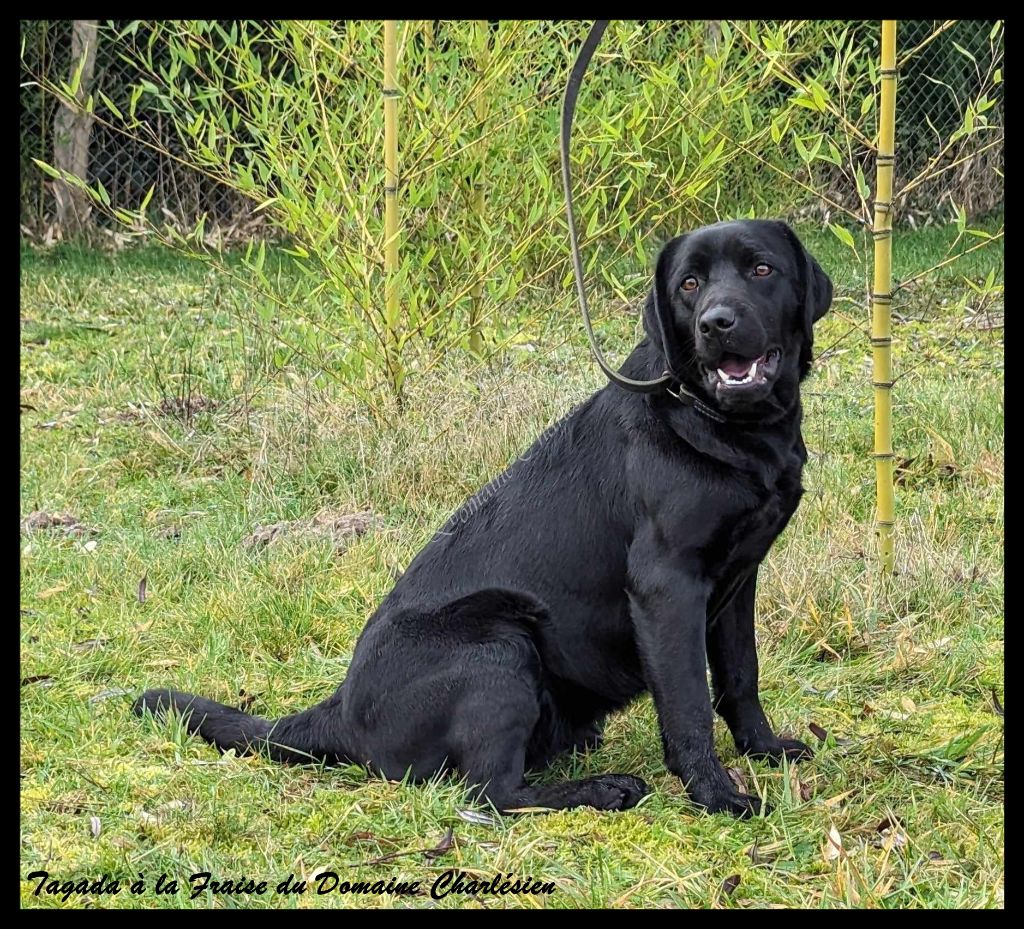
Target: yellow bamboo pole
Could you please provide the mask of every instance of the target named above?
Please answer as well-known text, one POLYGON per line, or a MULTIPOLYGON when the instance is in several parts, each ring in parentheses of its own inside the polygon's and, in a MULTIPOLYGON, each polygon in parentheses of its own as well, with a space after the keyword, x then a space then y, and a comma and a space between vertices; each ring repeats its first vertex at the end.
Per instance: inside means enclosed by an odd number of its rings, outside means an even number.
MULTIPOLYGON (((486 207, 485 169, 486 165, 486 122, 489 111, 489 93, 485 83, 490 54, 489 49, 490 27, 488 21, 474 21, 473 32, 476 64, 480 86, 474 102, 474 113, 477 124, 477 161, 474 180, 473 199, 473 212, 476 217, 479 240, 478 247, 480 256, 488 254, 483 242, 486 207)), ((480 326, 482 311, 484 281, 482 262, 477 271, 478 277, 472 288, 471 296, 469 345, 472 352, 478 355, 483 353, 484 341, 480 326)))
POLYGON ((896 28, 896 20, 881 21, 881 97, 880 101, 873 230, 874 248, 874 269, 872 295, 871 341, 873 362, 872 375, 874 394, 874 453, 876 476, 876 529, 878 552, 883 573, 891 573, 894 563, 893 529, 894 525, 894 505, 892 427, 892 407, 891 314, 892 292, 893 176, 895 152, 896 28))
POLYGON ((383 76, 385 167, 385 360, 392 391, 400 404, 402 379, 398 353, 399 334, 398 329, 399 306, 397 280, 399 265, 398 171, 397 84, 397 21, 384 21, 384 72, 383 76))

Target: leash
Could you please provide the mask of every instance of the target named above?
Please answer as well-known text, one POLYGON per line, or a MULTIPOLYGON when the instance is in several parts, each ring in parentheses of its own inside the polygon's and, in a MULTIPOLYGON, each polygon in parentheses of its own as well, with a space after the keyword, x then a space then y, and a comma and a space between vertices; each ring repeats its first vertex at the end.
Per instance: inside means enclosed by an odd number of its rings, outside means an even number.
MULTIPOLYGON (((594 333, 585 289, 583 269, 574 212, 569 154, 573 119, 577 100, 583 78, 609 21, 597 20, 593 25, 578 53, 563 98, 560 139, 560 155, 572 261, 584 326, 592 353, 599 366, 610 381, 631 392, 654 393, 663 389, 682 403, 691 405, 697 412, 721 424, 727 419, 688 390, 670 369, 655 380, 635 380, 613 369, 603 356, 594 333), (668 386, 675 382, 675 392, 668 386)), ((662 339, 662 346, 667 358, 668 343, 658 302, 656 283, 653 292, 655 315, 662 339)))

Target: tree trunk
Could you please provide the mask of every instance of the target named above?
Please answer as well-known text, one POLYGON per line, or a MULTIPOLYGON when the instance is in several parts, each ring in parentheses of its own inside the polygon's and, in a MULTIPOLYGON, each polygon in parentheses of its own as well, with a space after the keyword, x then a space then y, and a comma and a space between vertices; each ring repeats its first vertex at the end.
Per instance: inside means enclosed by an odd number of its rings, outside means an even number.
MULTIPOLYGON (((85 111, 85 104, 90 94, 95 68, 98 20, 74 20, 72 30, 72 44, 68 83, 74 87, 75 77, 80 72, 74 102, 65 101, 60 104, 54 118, 54 167, 83 180, 88 180, 90 138, 93 119, 92 114, 85 111)), ((86 192, 57 178, 54 182, 57 224, 66 236, 81 234, 88 228, 91 206, 86 192)))

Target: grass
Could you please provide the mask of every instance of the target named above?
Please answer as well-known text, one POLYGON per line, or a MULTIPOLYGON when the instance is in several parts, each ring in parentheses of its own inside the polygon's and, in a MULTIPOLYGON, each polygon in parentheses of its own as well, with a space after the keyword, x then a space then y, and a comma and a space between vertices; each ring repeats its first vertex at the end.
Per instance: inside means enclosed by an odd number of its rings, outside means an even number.
MULTIPOLYGON (((555 882, 552 896, 414 898, 414 906, 998 907, 1003 899, 1003 780, 1002 689, 1003 407, 1002 329, 963 325, 963 275, 1002 278, 1002 254, 989 248, 931 276, 898 302, 896 428, 900 469, 897 577, 885 584, 877 574, 872 546, 873 476, 863 283, 840 245, 828 234, 808 237, 839 285, 839 300, 817 335, 823 355, 807 388, 805 497, 798 514, 767 559, 758 595, 763 700, 776 727, 818 745, 814 762, 779 770, 738 758, 723 724, 716 723, 716 744, 727 766, 777 807, 770 817, 747 822, 697 813, 663 765, 654 709, 646 698, 611 720, 602 749, 562 761, 545 778, 625 771, 647 778, 655 793, 623 815, 578 811, 469 822, 457 783, 416 786, 367 778, 360 769, 284 768, 260 759, 222 757, 175 726, 129 716, 130 698, 145 687, 169 683, 275 717, 305 707, 331 692, 344 675, 356 635, 399 571, 459 503, 602 381, 574 318, 537 328, 537 344, 485 369, 454 353, 449 367, 413 383, 405 417, 385 430, 361 413, 342 390, 298 366, 275 369, 269 348, 245 324, 245 299, 174 256, 148 249, 112 258, 65 249, 22 253, 21 509, 72 514, 89 531, 23 530, 21 544, 21 899, 24 906, 235 907, 398 906, 393 896, 189 896, 188 875, 207 870, 217 879, 303 879, 330 868, 349 880, 421 880, 425 888, 450 867, 480 876, 511 872, 555 882), (288 533, 262 549, 240 544, 255 526, 307 518, 323 510, 373 510, 379 525, 341 551, 316 534, 288 533), (126 883, 119 896, 34 896, 25 875, 42 868, 60 881, 107 874, 126 883), (152 886, 162 871, 181 882, 179 894, 156 895, 152 886), (126 887, 142 871, 148 890, 133 896, 126 887), (841 837, 842 852, 827 854, 829 832, 841 837), (450 828, 453 846, 429 856, 450 828)), ((896 237, 900 273, 940 261, 952 234, 932 229, 896 237)), ((620 347, 629 341, 635 321, 620 313, 603 323, 620 347)))

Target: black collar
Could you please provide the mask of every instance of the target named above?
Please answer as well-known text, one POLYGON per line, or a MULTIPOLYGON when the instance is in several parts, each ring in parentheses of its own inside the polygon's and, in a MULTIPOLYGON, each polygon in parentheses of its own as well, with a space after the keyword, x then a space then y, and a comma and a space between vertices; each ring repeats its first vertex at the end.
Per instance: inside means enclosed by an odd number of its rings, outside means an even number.
POLYGON ((696 395, 687 389, 677 377, 672 376, 671 385, 666 387, 666 392, 684 405, 692 406, 696 412, 718 423, 724 423, 728 421, 727 417, 707 404, 696 395))

